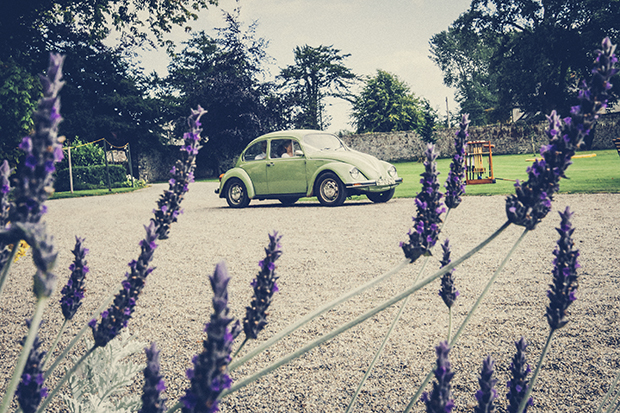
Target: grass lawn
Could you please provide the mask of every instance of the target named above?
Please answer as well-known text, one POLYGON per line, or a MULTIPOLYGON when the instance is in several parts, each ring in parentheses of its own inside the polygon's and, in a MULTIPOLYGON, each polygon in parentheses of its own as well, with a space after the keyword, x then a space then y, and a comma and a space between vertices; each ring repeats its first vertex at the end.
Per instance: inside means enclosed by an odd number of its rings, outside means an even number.
POLYGON ((137 187, 132 188, 130 187, 117 188, 113 188, 110 192, 107 188, 102 189, 86 190, 74 191, 72 194, 70 191, 62 192, 56 192, 49 198, 51 199, 74 198, 90 196, 98 196, 111 194, 118 193, 130 192, 141 188, 137 187))
MULTIPOLYGON (((561 179, 560 184, 560 193, 620 193, 620 157, 616 150, 593 151, 577 152, 578 155, 595 153, 597 157, 573 159, 573 164, 567 169, 567 179, 561 179)), ((470 185, 466 187, 466 195, 506 195, 514 192, 514 180, 518 179, 522 181, 527 179, 526 168, 533 162, 525 160, 534 158, 530 155, 501 155, 493 156, 493 167, 496 184, 486 184, 470 185)), ((405 181, 396 188, 395 197, 414 197, 421 190, 420 175, 424 170, 423 164, 415 162, 395 163, 399 175, 405 181)), ((442 189, 449 170, 451 158, 437 160, 437 167, 440 172, 439 179, 442 189)))
MULTIPOLYGON (((568 168, 567 175, 569 179, 562 179, 560 183, 560 193, 620 193, 620 157, 615 149, 595 151, 578 152, 578 154, 596 154, 596 157, 573 159, 573 164, 568 168)), ((497 155, 493 157, 493 166, 496 183, 490 184, 470 185, 466 187, 466 195, 506 195, 514 192, 514 179, 527 180, 526 168, 533 162, 526 160, 534 157, 530 155, 497 155)), ((406 198, 415 197, 421 188, 420 175, 424 170, 423 164, 416 162, 395 163, 399 174, 405 181, 396 188, 395 197, 406 198)), ((53 194, 52 199, 105 195, 112 193, 129 192, 140 188, 113 188, 111 193, 107 188, 102 189, 67 192, 58 192, 53 194)), ((442 188, 448 173, 451 158, 437 160, 440 174, 439 178, 442 188)), ((202 182, 217 182, 217 179, 206 179, 202 182)), ((316 198, 304 198, 304 200, 316 200, 316 198)), ((353 199, 362 199, 366 196, 360 196, 353 199)))

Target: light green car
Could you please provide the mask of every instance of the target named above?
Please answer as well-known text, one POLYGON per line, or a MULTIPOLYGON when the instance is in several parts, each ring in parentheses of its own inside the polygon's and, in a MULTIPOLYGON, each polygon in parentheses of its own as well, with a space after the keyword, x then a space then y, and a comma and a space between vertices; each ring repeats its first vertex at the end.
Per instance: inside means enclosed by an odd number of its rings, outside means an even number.
POLYGON ((215 191, 221 198, 225 198, 231 208, 244 208, 253 200, 278 199, 282 204, 289 205, 295 203, 299 198, 316 196, 322 205, 331 206, 341 206, 349 195, 365 194, 372 202, 386 202, 392 198, 395 189, 402 181, 393 165, 366 154, 350 149, 335 135, 315 130, 286 130, 267 134, 253 140, 240 155, 235 166, 220 177, 220 187, 215 191))

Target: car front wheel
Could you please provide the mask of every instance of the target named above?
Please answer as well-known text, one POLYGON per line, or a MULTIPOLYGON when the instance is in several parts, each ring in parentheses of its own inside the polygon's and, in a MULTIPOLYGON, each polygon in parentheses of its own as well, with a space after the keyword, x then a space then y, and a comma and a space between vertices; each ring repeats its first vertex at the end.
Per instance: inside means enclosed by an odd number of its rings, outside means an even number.
POLYGON ((388 201, 393 197, 395 190, 393 187, 392 189, 382 192, 367 192, 366 194, 369 200, 370 199, 372 202, 377 203, 384 203, 388 201))
POLYGON ((339 206, 343 204, 346 198, 346 189, 338 177, 333 173, 329 172, 320 177, 316 185, 316 190, 315 192, 320 203, 326 206, 339 206))
POLYGON ((245 185, 241 180, 234 178, 226 185, 226 199, 229 206, 233 208, 243 208, 247 206, 250 202, 245 185))

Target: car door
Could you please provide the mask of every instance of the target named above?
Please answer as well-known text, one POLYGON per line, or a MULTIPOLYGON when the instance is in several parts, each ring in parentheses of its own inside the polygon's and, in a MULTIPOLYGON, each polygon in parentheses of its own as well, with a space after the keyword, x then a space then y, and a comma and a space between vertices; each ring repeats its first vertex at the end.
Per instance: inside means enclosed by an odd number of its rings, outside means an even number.
POLYGON ((269 159, 266 164, 267 182, 268 190, 270 194, 302 194, 307 192, 306 159, 297 141, 292 139, 272 139, 270 144, 269 159))
POLYGON ((254 187, 254 191, 256 195, 263 195, 268 194, 266 167, 266 163, 269 161, 266 157, 267 140, 264 140, 256 143, 246 149, 243 155, 243 159, 244 163, 242 169, 246 171, 250 178, 254 187))

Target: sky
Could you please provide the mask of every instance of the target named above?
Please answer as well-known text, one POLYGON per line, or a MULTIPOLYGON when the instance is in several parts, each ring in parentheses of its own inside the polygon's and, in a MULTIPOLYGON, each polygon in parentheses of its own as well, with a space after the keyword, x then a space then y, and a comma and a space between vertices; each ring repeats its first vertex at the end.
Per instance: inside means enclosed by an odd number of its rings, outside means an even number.
MULTIPOLYGON (((199 19, 190 23, 193 30, 212 33, 213 28, 225 26, 221 10, 232 12, 235 8, 240 7, 240 21, 246 26, 257 20, 256 36, 270 42, 266 53, 275 61, 268 68, 272 76, 277 75, 281 68, 294 64, 294 47, 306 45, 317 47, 321 45, 332 46, 343 54, 351 54, 343 63, 359 76, 374 76, 379 69, 392 73, 407 84, 416 96, 427 99, 444 119, 446 112, 446 97, 450 111, 455 111, 458 107, 454 100, 454 90, 445 86, 442 80, 442 73, 429 57, 429 40, 433 35, 445 30, 468 8, 471 0, 219 0, 219 4, 201 12, 199 19)), ((351 104, 343 100, 329 99, 326 111, 332 119, 327 131, 354 130, 350 122, 351 104)), ((143 67, 148 71, 154 70, 161 75, 165 75, 168 61, 164 52, 142 52, 140 59, 143 67)), ((190 38, 182 29, 171 32, 171 39, 179 43, 190 38)))

